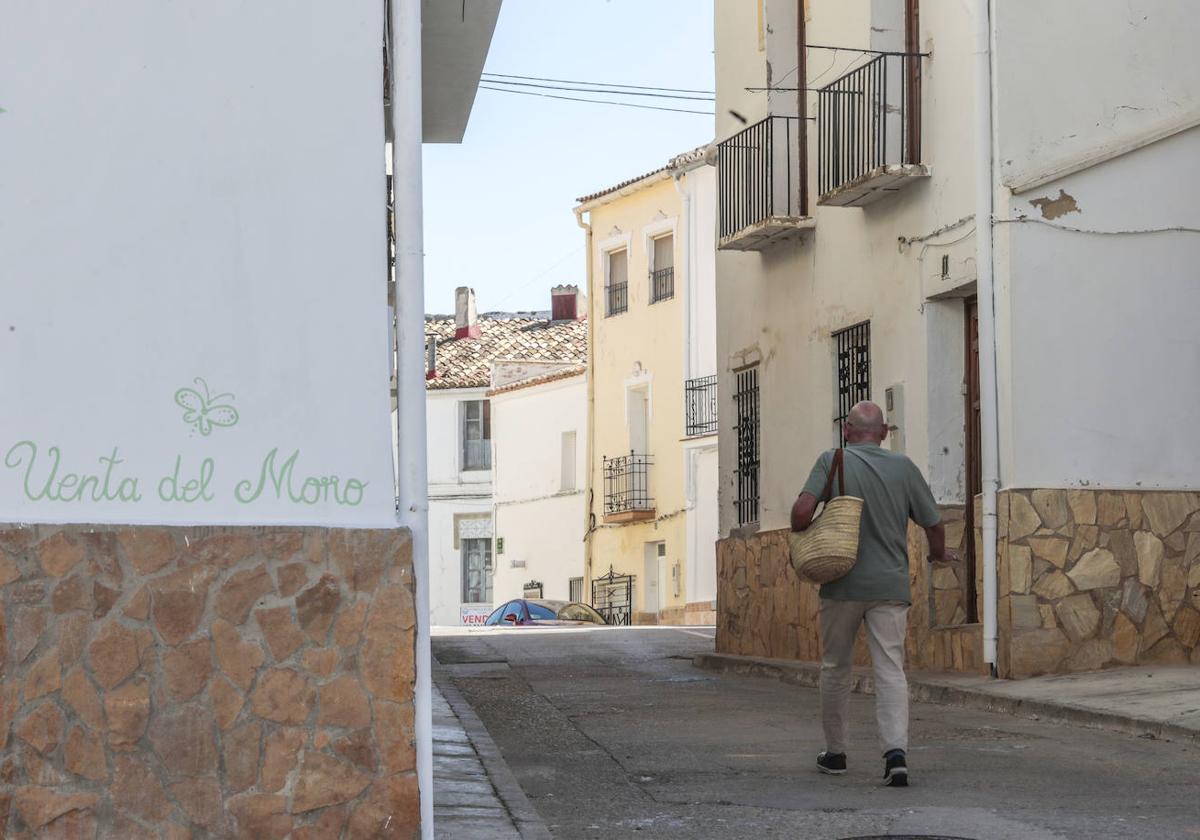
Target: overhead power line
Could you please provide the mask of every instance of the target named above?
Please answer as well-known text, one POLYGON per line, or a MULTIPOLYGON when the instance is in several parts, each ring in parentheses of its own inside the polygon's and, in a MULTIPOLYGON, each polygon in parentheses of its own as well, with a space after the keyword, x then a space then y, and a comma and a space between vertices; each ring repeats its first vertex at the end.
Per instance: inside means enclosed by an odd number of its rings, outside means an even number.
POLYGON ((626 90, 611 88, 598 88, 561 85, 543 84, 486 79, 485 82, 496 85, 514 86, 562 91, 615 94, 619 95, 662 98, 677 100, 715 101, 714 96, 696 96, 688 95, 626 90))
POLYGON ((484 72, 482 76, 497 79, 517 79, 529 81, 549 82, 572 85, 589 85, 613 88, 623 88, 636 90, 715 95, 715 91, 709 90, 675 88, 656 86, 631 85, 619 83, 560 79, 509 74, 503 74, 484 72))
POLYGON ((553 94, 499 87, 493 87, 486 84, 481 84, 478 89, 513 94, 531 96, 587 103, 612 105, 649 110, 675 112, 713 116, 713 112, 625 102, 612 100, 594 99, 553 94))

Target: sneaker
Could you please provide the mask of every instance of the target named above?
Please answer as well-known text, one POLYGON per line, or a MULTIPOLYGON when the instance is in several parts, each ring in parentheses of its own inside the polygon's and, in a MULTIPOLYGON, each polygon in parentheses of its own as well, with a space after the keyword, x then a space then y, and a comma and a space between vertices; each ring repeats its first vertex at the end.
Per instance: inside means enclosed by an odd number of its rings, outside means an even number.
POLYGON ((820 772, 833 775, 841 775, 846 773, 846 756, 844 753, 834 754, 824 751, 817 756, 817 767, 820 772))
POLYGON ((885 786, 902 787, 908 785, 908 772, 905 752, 901 750, 891 750, 885 756, 885 763, 884 782, 885 786))

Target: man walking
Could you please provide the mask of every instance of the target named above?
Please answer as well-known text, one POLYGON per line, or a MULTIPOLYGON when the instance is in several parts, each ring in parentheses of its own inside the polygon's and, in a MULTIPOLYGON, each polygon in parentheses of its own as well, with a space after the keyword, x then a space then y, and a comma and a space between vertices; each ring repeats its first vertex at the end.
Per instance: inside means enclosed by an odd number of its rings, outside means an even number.
MULTIPOLYGON (((907 614, 911 601, 907 545, 907 522, 910 518, 926 531, 932 561, 957 560, 957 552, 946 551, 944 527, 931 492, 917 467, 905 456, 880 447, 888 432, 880 407, 870 402, 860 402, 851 409, 843 426, 845 493, 864 499, 856 564, 845 576, 822 586, 820 615, 822 656, 820 691, 826 748, 816 759, 819 771, 837 775, 845 773, 850 680, 854 643, 860 624, 865 623, 875 680, 876 716, 885 763, 884 782, 890 786, 907 786, 908 692, 904 666, 904 655, 907 614)), ((832 449, 820 455, 791 513, 791 530, 800 532, 810 526, 834 458, 832 449)))

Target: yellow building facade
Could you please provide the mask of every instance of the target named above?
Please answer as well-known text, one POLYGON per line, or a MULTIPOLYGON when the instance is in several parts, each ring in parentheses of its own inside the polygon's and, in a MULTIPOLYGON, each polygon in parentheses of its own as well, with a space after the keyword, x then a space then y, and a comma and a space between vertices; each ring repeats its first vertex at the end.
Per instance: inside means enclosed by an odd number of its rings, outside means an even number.
POLYGON ((701 523, 707 498, 716 499, 715 466, 709 483, 700 457, 710 447, 715 464, 715 423, 710 433, 690 435, 686 392, 699 370, 690 336, 703 292, 694 283, 696 249, 707 243, 689 235, 698 205, 708 207, 696 188, 713 177, 699 150, 675 159, 665 168, 580 200, 576 212, 588 232, 589 318, 589 387, 588 514, 585 561, 587 593, 614 623, 657 624, 712 623, 716 587, 707 586, 708 571, 714 569, 715 506, 711 529, 701 523))

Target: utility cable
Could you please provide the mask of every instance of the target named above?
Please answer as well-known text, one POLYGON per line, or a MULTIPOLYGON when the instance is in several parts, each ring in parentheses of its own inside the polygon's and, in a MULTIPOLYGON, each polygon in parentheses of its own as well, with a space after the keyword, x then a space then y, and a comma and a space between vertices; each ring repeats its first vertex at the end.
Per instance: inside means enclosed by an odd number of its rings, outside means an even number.
POLYGON ((490 87, 482 83, 478 89, 514 94, 540 97, 596 104, 605 104, 650 110, 705 115, 710 117, 714 115, 712 111, 705 111, 638 104, 608 100, 592 99, 526 91, 497 87, 490 87))
POLYGON ((625 88, 639 90, 715 95, 715 91, 709 90, 672 88, 668 87, 632 85, 619 83, 570 80, 509 74, 503 74, 484 72, 482 76, 500 79, 517 79, 531 81, 549 82, 572 85, 590 85, 614 88, 625 88))
POLYGON ((612 88, 600 88, 578 87, 562 85, 551 85, 523 82, 505 81, 488 79, 484 82, 494 85, 503 85, 563 91, 614 94, 625 96, 631 96, 652 97, 679 100, 714 101, 716 97, 710 96, 698 96, 638 91, 629 91, 612 88))
POLYGON ((995 224, 1037 224, 1063 231, 1082 234, 1109 236, 1156 234, 1174 232, 1200 234, 1200 228, 1185 226, 1171 226, 1152 228, 1114 230, 1089 229, 1060 224, 1041 219, 1024 216, 1014 218, 1004 219, 994 219, 995 224))

